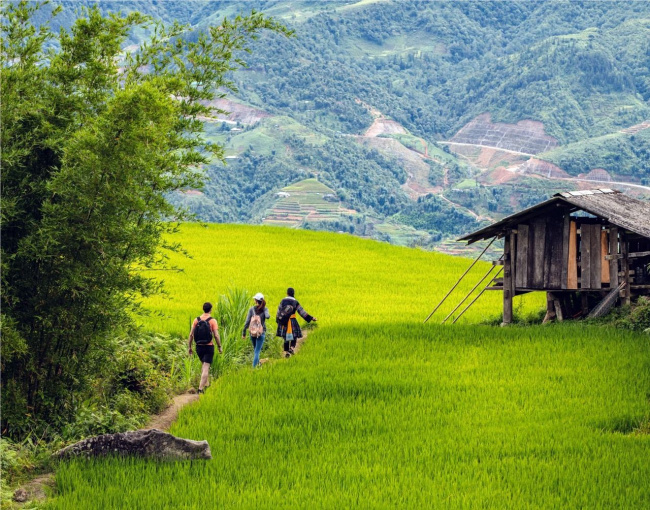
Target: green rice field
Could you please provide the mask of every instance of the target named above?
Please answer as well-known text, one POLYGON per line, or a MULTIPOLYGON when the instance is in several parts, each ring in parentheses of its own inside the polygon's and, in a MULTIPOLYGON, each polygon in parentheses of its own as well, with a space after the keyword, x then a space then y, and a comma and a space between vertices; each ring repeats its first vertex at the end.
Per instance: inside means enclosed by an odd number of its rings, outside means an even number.
MULTIPOLYGON (((499 323, 501 293, 488 291, 455 326, 441 326, 439 322, 484 273, 488 264, 479 264, 449 302, 424 326, 422 321, 468 265, 470 260, 360 239, 352 236, 267 227, 224 225, 185 225, 178 237, 193 258, 171 257, 186 270, 181 273, 164 272, 168 296, 148 300, 147 307, 165 312, 167 319, 147 319, 143 326, 186 339, 188 318, 197 315, 204 300, 214 301, 230 287, 264 292, 273 313, 287 286, 293 286, 304 308, 319 319, 298 356, 268 364, 257 370, 245 368, 218 379, 200 401, 183 409, 171 432, 179 436, 210 441, 212 461, 160 462, 118 458, 62 463, 55 474, 58 494, 46 505, 50 508, 204 509, 209 508, 528 508, 641 509, 650 507, 650 436, 637 430, 650 413, 650 337, 609 328, 574 324, 499 328, 484 323, 499 323)), ((544 296, 532 294, 514 301, 519 318, 537 313, 544 304, 544 296)))

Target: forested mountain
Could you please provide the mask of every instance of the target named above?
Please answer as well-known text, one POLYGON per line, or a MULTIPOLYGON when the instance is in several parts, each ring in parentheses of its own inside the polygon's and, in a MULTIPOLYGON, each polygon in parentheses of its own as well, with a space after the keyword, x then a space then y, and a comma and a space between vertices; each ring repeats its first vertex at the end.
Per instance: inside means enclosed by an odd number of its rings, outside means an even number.
MULTIPOLYGON (((288 225, 349 230, 398 242, 432 244, 567 188, 617 186, 620 181, 638 185, 626 189, 643 195, 650 180, 650 58, 650 2, 495 1, 439 2, 380 0, 316 2, 261 1, 141 2, 99 2, 104 10, 138 10, 170 22, 174 19, 200 27, 218 24, 223 17, 256 9, 274 16, 296 32, 294 37, 264 34, 247 60, 250 67, 232 76, 240 91, 231 101, 214 105, 232 113, 208 121, 208 137, 227 146, 228 165, 208 168, 212 181, 202 193, 192 191, 172 198, 206 220, 259 222, 286 215, 288 225), (335 192, 342 212, 339 217, 319 215, 318 204, 297 204, 313 221, 295 220, 278 193, 283 187, 313 176, 335 192), (545 140, 544 148, 535 149, 537 140, 545 140)), ((60 23, 70 22, 72 10, 85 2, 65 3, 60 23)), ((146 39, 148 33, 132 34, 133 44, 146 39)))
POLYGON ((452 136, 466 121, 484 112, 491 112, 495 121, 539 120, 547 123, 547 132, 564 143, 602 134, 648 119, 650 91, 650 9, 646 3, 586 3, 582 6, 572 2, 377 2, 366 6, 323 13, 291 26, 298 35, 291 41, 269 36, 251 62, 251 70, 240 77, 243 97, 253 101, 256 94, 265 106, 289 110, 306 122, 323 117, 345 132, 361 132, 371 121, 368 113, 356 101, 357 97, 404 125, 415 134, 436 139, 452 136))

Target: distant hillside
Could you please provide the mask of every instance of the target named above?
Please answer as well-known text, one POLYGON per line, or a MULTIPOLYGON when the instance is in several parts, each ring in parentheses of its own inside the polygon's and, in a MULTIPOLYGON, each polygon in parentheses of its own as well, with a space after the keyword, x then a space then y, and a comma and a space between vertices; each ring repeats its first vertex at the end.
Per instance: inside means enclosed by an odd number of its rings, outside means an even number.
MULTIPOLYGON (((171 198, 211 222, 260 222, 279 211, 277 193, 287 186, 312 178, 335 193, 342 209, 355 212, 342 219, 300 217, 297 226, 350 231, 400 243, 440 246, 445 239, 564 190, 620 183, 633 183, 625 189, 644 196, 650 175, 650 2, 485 1, 480 2, 369 0, 324 2, 268 0, 256 2, 255 8, 271 14, 296 31, 292 39, 267 34, 254 44, 252 55, 245 56, 250 66, 234 75, 240 93, 214 106, 232 113, 205 120, 209 139, 226 145, 227 166, 209 167, 210 182, 203 192, 192 190, 171 198)), ((139 10, 169 22, 174 18, 198 28, 218 24, 223 17, 249 11, 254 6, 247 1, 157 2, 142 0, 135 2, 96 2, 103 10, 139 10)), ((69 26, 74 9, 91 1, 66 2, 60 23, 69 26)), ((134 45, 147 38, 148 33, 131 34, 134 45)))
POLYGON ((648 119, 648 51, 650 8, 646 3, 617 2, 576 4, 565 2, 377 2, 348 9, 333 9, 305 19, 286 17, 287 23, 296 29, 297 37, 291 41, 269 36, 262 51, 253 56, 250 70, 241 73, 240 82, 244 97, 253 91, 267 107, 289 109, 297 116, 349 132, 362 132, 372 120, 355 99, 359 98, 419 135, 436 139, 449 137, 472 118, 489 111, 496 121, 515 122, 528 119, 546 122, 547 132, 562 143, 609 132, 648 119))
POLYGON ((622 130, 616 133, 593 138, 588 138, 553 150, 542 154, 543 158, 556 164, 571 175, 576 175, 595 169, 604 169, 614 176, 650 186, 650 129, 644 125, 640 125, 643 129, 622 130))

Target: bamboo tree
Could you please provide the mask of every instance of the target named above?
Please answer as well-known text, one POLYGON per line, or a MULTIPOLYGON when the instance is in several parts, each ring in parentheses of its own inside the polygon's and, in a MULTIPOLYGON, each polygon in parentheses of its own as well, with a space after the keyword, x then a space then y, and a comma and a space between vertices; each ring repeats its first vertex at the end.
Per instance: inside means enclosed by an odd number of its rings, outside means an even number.
POLYGON ((133 270, 163 264, 159 248, 178 249, 164 244, 162 235, 176 227, 170 218, 180 220, 187 216, 167 202, 170 192, 203 186, 203 165, 214 159, 223 159, 223 147, 204 141, 200 116, 213 114, 207 102, 234 88, 227 73, 246 64, 240 57, 262 29, 290 35, 283 26, 255 11, 197 34, 177 23, 167 27, 139 13, 102 15, 97 7, 86 9, 70 30, 52 33, 47 24, 37 27, 32 20, 44 5, 24 1, 4 7, 2 27, 2 310, 2 431, 18 438, 32 428, 59 428, 74 414, 76 393, 84 388, 103 362, 100 348, 110 347, 116 331, 131 327, 139 298, 160 290, 160 283, 133 270), (123 46, 129 33, 136 27, 150 29, 153 36, 134 53, 124 53, 123 46))

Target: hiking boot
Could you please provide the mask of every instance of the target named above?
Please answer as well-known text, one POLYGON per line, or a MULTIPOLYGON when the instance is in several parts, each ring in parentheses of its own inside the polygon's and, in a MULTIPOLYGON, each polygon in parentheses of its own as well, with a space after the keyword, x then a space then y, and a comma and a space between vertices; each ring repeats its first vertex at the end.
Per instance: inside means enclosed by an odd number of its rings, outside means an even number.
POLYGON ((288 352, 291 354, 289 355, 295 355, 295 352, 293 348, 290 348, 288 352))
POLYGON ((201 389, 200 388, 197 392, 199 395, 204 394, 205 390, 201 389))

